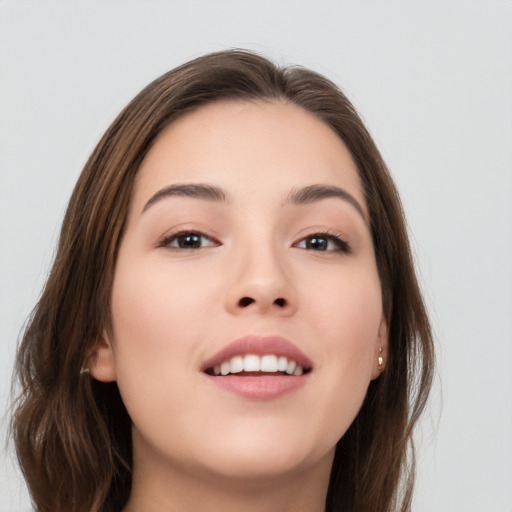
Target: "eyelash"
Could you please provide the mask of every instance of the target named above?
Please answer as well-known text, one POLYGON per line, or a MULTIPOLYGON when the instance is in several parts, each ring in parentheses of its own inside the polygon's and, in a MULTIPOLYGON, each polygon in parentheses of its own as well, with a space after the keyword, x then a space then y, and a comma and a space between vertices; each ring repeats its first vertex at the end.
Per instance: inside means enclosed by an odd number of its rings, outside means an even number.
POLYGON ((158 243, 158 247, 163 247, 168 248, 174 250, 183 250, 188 251, 201 249, 205 247, 212 247, 221 245, 220 243, 211 237, 199 231, 193 230, 184 230, 165 237, 158 243), (207 239, 210 243, 204 246, 198 247, 188 247, 172 246, 171 244, 181 238, 185 238, 187 236, 197 236, 198 238, 207 239))
MULTIPOLYGON (((207 247, 214 247, 222 244, 218 241, 202 232, 193 230, 183 230, 165 237, 158 243, 158 247, 164 247, 173 250, 178 250, 191 251, 201 249, 207 247), (179 240, 189 236, 195 236, 201 239, 210 241, 207 245, 202 245, 198 247, 180 247, 179 240), (178 242, 178 246, 170 245, 175 242, 178 242)), ((292 246, 294 247, 315 252, 334 252, 346 254, 351 254, 351 249, 350 244, 335 233, 327 231, 309 234, 311 235, 302 238, 292 246), (318 251, 310 247, 307 247, 307 241, 311 241, 315 239, 322 239, 327 241, 327 247, 318 251), (329 243, 333 243, 335 248, 328 249, 329 243), (301 247, 298 245, 306 241, 306 247, 301 247)))
POLYGON ((328 245, 330 241, 335 245, 335 249, 323 249, 319 251, 315 251, 314 249, 309 249, 315 252, 335 252, 345 254, 350 254, 352 251, 349 243, 334 232, 325 231, 323 232, 313 233, 301 239, 293 245, 295 247, 307 250, 309 247, 298 247, 298 243, 304 242, 308 240, 319 239, 323 239, 327 241, 328 245))

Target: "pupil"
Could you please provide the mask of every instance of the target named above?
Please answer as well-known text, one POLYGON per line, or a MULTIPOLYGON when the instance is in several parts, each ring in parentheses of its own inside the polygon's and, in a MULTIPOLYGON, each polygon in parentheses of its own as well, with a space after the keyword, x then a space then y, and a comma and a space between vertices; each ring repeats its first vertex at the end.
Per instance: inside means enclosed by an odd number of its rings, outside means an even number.
POLYGON ((327 248, 327 241, 325 238, 313 237, 308 242, 308 247, 312 249, 321 250, 326 250, 327 248))
POLYGON ((184 248, 195 248, 200 247, 200 236, 196 234, 188 234, 179 238, 178 243, 179 247, 184 248))

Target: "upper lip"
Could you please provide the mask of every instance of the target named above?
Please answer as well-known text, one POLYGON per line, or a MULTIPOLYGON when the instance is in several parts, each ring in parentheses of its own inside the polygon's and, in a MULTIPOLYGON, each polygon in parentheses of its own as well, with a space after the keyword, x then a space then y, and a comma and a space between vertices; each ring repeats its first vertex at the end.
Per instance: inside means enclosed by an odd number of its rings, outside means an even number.
POLYGON ((218 365, 230 359, 235 356, 241 355, 252 354, 260 356, 272 354, 278 356, 283 356, 293 360, 305 369, 312 369, 312 362, 298 347, 288 340, 280 336, 264 336, 250 335, 235 340, 220 350, 210 358, 203 364, 201 370, 205 371, 218 365))

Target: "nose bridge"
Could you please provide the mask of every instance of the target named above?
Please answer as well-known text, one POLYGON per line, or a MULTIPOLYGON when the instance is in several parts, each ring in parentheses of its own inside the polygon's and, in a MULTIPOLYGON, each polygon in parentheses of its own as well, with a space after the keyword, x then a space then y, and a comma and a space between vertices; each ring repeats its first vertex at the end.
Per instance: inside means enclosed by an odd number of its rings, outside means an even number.
POLYGON ((244 237, 244 241, 239 241, 233 255, 232 282, 228 295, 228 308, 237 312, 253 311, 264 312, 270 310, 289 313, 293 310, 295 303, 294 289, 289 267, 286 263, 286 249, 278 246, 275 240, 267 233, 252 234, 247 230, 244 237))
POLYGON ((265 289, 277 289, 281 282, 285 280, 285 271, 279 251, 268 243, 262 243, 255 247, 247 250, 241 259, 239 269, 241 280, 246 282, 247 284, 265 289))

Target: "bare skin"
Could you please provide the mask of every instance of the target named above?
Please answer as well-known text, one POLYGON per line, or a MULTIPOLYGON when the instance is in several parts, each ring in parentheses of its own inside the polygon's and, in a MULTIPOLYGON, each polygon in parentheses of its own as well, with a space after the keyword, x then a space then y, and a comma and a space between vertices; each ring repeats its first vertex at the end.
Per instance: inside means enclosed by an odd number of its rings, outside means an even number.
POLYGON ((123 512, 158 512, 162 511, 175 512, 190 512, 202 510, 209 512, 259 512, 263 511, 274 512, 324 512, 331 461, 330 453, 325 461, 321 461, 316 468, 310 468, 306 471, 293 473, 281 478, 263 478, 259 480, 240 480, 210 477, 205 478, 197 475, 178 472, 169 473, 168 468, 162 471, 155 470, 159 466, 154 461, 143 458, 139 459, 138 468, 133 483, 131 499, 123 512), (160 481, 158 477, 164 475, 165 480, 160 481), (162 488, 168 489, 165 494, 161 492, 162 488))
POLYGON ((371 380, 379 376, 378 357, 386 353, 387 327, 383 317, 380 286, 364 197, 355 164, 344 144, 328 126, 300 108, 281 102, 216 102, 184 116, 167 128, 150 150, 137 175, 125 233, 119 251, 111 301, 113 329, 100 340, 91 359, 91 375, 104 382, 116 380, 133 424, 134 467, 132 493, 124 512, 221 512, 323 511, 335 446, 357 415, 371 380), (247 337, 283 345, 280 350, 302 353, 304 362, 297 376, 281 371, 221 375, 207 363, 247 337), (241 383, 251 375, 256 379, 249 393, 241 383))

